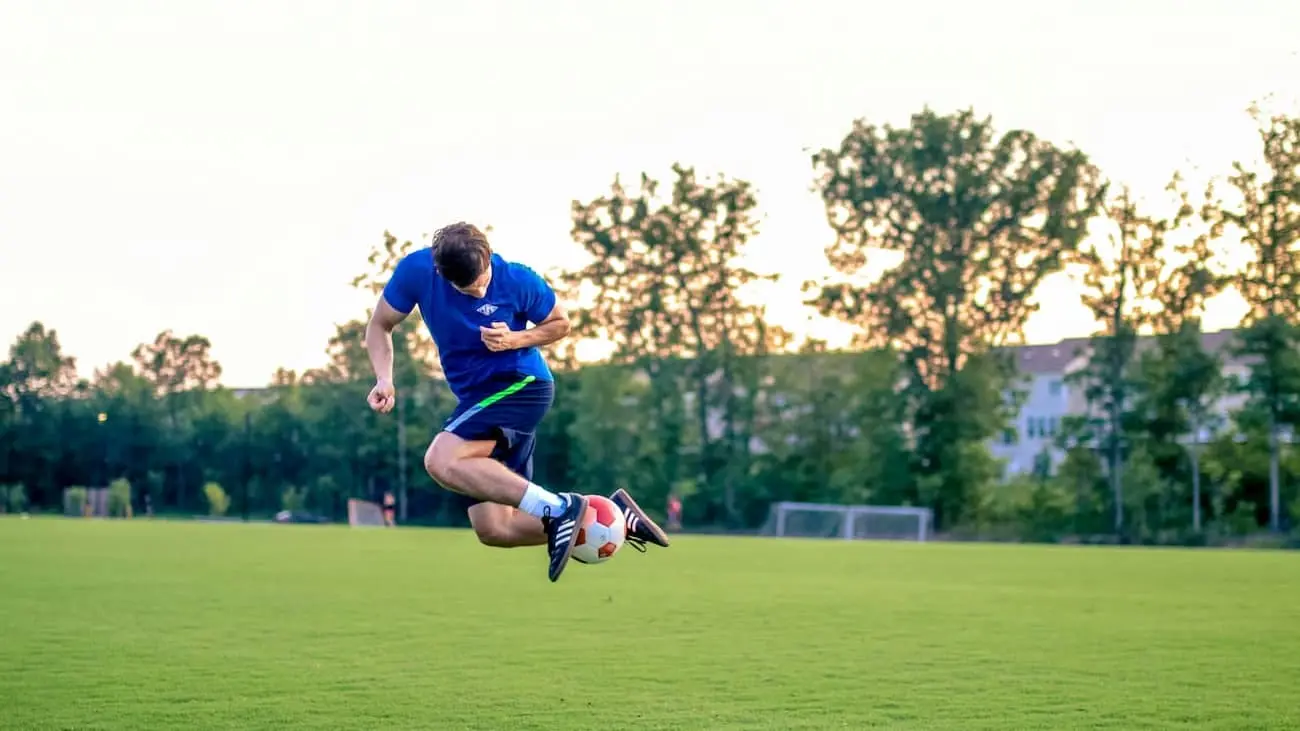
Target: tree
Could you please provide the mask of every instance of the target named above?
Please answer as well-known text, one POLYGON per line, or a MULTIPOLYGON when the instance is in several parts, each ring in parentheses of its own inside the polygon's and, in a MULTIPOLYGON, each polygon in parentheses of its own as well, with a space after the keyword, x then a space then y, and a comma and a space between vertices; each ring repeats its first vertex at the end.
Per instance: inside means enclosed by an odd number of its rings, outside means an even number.
POLYGON ((638 189, 628 191, 616 177, 609 194, 588 202, 573 202, 573 237, 593 259, 587 266, 562 278, 571 299, 582 303, 573 314, 574 329, 581 337, 602 339, 614 344, 613 362, 643 368, 650 377, 649 409, 663 446, 662 485, 675 485, 683 476, 676 465, 683 446, 681 403, 685 392, 693 413, 696 444, 696 475, 703 490, 721 483, 720 497, 703 492, 705 513, 719 512, 730 523, 738 518, 735 490, 747 467, 750 405, 758 392, 761 357, 785 344, 784 333, 766 324, 763 307, 742 301, 742 288, 764 278, 741 263, 747 242, 757 232, 756 199, 750 183, 721 177, 702 181, 693 169, 674 164, 671 192, 661 198, 658 182, 643 174, 638 189), (716 407, 720 423, 711 420, 716 407))
POLYGON ((1097 498, 1105 493, 1103 467, 1093 447, 1098 442, 1095 422, 1085 416, 1066 416, 1062 421, 1060 429, 1055 438, 1055 446, 1064 452, 1064 458, 1057 467, 1055 477, 1067 489, 1072 490, 1075 496, 1074 517, 1074 532, 1080 536, 1103 531, 1104 521, 1103 503, 1097 498))
POLYGON ((1088 365, 1072 379, 1082 385, 1105 455, 1114 508, 1114 530, 1118 535, 1124 532, 1124 458, 1127 447, 1125 422, 1133 406, 1132 400, 1136 386, 1132 367, 1137 347, 1139 329, 1149 322, 1154 292, 1161 278, 1166 235, 1177 223, 1141 214, 1129 188, 1122 188, 1109 202, 1105 211, 1111 228, 1104 248, 1094 241, 1081 248, 1076 259, 1083 268, 1084 303, 1098 320, 1101 330, 1091 341, 1088 365))
MULTIPOLYGON (((368 269, 351 280, 353 287, 370 293, 377 299, 381 294, 397 264, 417 248, 415 243, 409 240, 400 240, 388 231, 384 231, 382 242, 373 247, 367 258, 368 269)), ((425 372, 441 375, 436 346, 427 330, 423 327, 419 317, 411 317, 402 322, 394 333, 394 338, 403 337, 407 339, 408 352, 422 365, 425 372)))
POLYGON ((91 384, 91 403, 95 417, 94 433, 95 453, 100 468, 97 482, 101 484, 111 475, 125 476, 132 484, 146 486, 142 492, 160 507, 165 503, 165 495, 150 479, 150 473, 155 461, 166 461, 169 457, 165 450, 172 443, 168 436, 170 432, 165 422, 167 412, 164 405, 155 395, 154 384, 125 362, 117 362, 95 371, 91 384))
POLYGON ((131 352, 137 370, 151 385, 154 393, 164 407, 167 428, 161 446, 164 484, 174 488, 175 504, 182 508, 194 507, 188 485, 201 485, 202 477, 186 467, 193 464, 194 451, 200 446, 195 437, 195 419, 202 412, 204 394, 217 387, 222 367, 212 356, 210 339, 200 335, 179 336, 169 329, 157 334, 154 342, 140 344, 131 352))
POLYGON ((645 498, 645 504, 652 507, 662 505, 672 487, 655 480, 660 447, 655 438, 656 425, 647 421, 642 410, 650 387, 648 379, 628 365, 610 364, 589 365, 577 374, 578 387, 573 395, 576 413, 583 415, 569 422, 567 430, 572 442, 575 489, 597 494, 605 494, 619 486, 645 498))
POLYGON ((220 364, 213 359, 211 353, 211 342, 205 337, 197 335, 178 337, 169 329, 158 334, 153 343, 140 345, 133 351, 132 356, 141 373, 151 382, 160 396, 194 390, 206 390, 216 386, 222 371, 220 364))
POLYGON ((859 344, 893 349, 903 359, 917 470, 940 520, 958 521, 965 500, 992 465, 982 442, 1001 429, 1005 412, 979 415, 962 410, 973 401, 997 403, 1008 372, 990 362, 976 367, 967 378, 957 378, 970 360, 985 358, 992 348, 1018 340, 1026 319, 1037 309, 1030 296, 1046 277, 1061 268, 1067 254, 1076 249, 1105 192, 1097 171, 1080 151, 1063 149, 1020 129, 997 136, 991 121, 966 111, 944 116, 925 108, 904 127, 878 126, 858 119, 838 147, 813 154, 816 183, 836 239, 826 252, 831 265, 845 278, 861 274, 870 257, 889 251, 902 259, 876 281, 865 285, 851 280, 823 284, 813 302, 822 312, 858 326, 859 344), (971 389, 990 391, 992 395, 960 392, 971 389))
POLYGON ((18 413, 16 401, 13 394, 14 388, 14 379, 9 362, 1 362, 0 367, 0 443, 6 446, 0 450, 0 481, 11 478, 16 456, 14 446, 18 433, 17 417, 18 413))
POLYGON ((63 354, 57 332, 35 321, 17 339, 9 350, 9 358, 3 369, 3 397, 6 422, 3 428, 6 437, 5 458, 8 473, 4 481, 25 484, 33 503, 44 504, 53 498, 57 487, 57 474, 62 468, 68 445, 61 437, 62 403, 76 392, 77 384, 75 360, 63 354))
MULTIPOLYGON (((1158 461, 1167 453, 1176 456, 1182 451, 1176 442, 1183 439, 1191 470, 1192 493, 1191 498, 1193 532, 1202 531, 1202 497, 1200 456, 1207 432, 1216 431, 1220 427, 1214 406, 1227 392, 1220 352, 1206 350, 1201 322, 1206 302, 1221 291, 1227 280, 1216 271, 1216 254, 1211 248, 1207 230, 1182 244, 1166 245, 1171 251, 1158 253, 1165 266, 1151 293, 1151 299, 1156 307, 1149 317, 1156 333, 1156 347, 1140 357, 1140 386, 1138 411, 1143 417, 1142 430, 1153 444, 1148 447, 1158 461)), ((1192 210, 1185 193, 1179 192, 1181 204, 1175 228, 1188 220, 1192 210)), ((1176 177, 1170 188, 1177 191, 1179 182, 1176 177)), ((1183 483, 1176 477, 1167 481, 1173 484, 1183 483)), ((1202 209, 1202 220, 1209 214, 1207 209, 1202 209)))
POLYGON ((1300 425, 1300 117, 1277 114, 1267 116, 1255 107, 1251 112, 1259 126, 1263 170, 1252 170, 1239 161, 1227 181, 1234 200, 1219 203, 1212 218, 1213 236, 1236 235, 1253 256, 1233 282, 1250 306, 1242 332, 1239 354, 1251 362, 1251 375, 1245 387, 1253 404, 1266 413, 1270 460, 1269 471, 1269 525, 1275 532, 1281 528, 1280 443, 1285 425, 1300 425))
POLYGON ((821 341, 807 342, 798 353, 786 356, 771 365, 772 383, 762 403, 763 422, 757 432, 763 447, 763 480, 752 489, 763 490, 767 499, 850 504, 901 504, 909 501, 909 459, 900 417, 904 404, 896 390, 900 366, 890 351, 829 352, 821 341))
POLYGON ((47 330, 41 322, 33 322, 10 348, 7 375, 15 397, 20 401, 25 397, 54 397, 69 395, 76 383, 75 359, 63 355, 57 332, 52 329, 47 330))
MULTIPOLYGON (((438 385, 443 379, 436 345, 417 315, 403 321, 393 333, 395 358, 394 367, 394 380, 397 391, 397 403, 394 440, 396 458, 395 471, 399 520, 407 520, 409 502, 407 490, 413 466, 423 465, 419 457, 426 445, 408 443, 408 406, 413 403, 427 412, 430 408, 446 401, 446 394, 438 385)), ((385 230, 382 242, 373 248, 367 259, 368 269, 353 279, 352 285, 379 298, 398 262, 418 248, 412 241, 399 239, 385 230)), ((343 327, 355 330, 343 341, 344 328, 340 328, 340 337, 331 341, 331 365, 336 368, 335 378, 339 377, 338 369, 346 367, 348 378, 367 380, 372 377, 364 342, 365 322, 358 322, 343 327)))

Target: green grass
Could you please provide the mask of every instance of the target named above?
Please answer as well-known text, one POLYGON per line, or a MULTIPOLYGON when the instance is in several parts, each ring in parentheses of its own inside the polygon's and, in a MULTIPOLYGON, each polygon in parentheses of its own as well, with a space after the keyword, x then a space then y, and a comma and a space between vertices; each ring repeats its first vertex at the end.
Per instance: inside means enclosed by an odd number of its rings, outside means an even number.
POLYGON ((682 537, 674 548, 642 556, 628 550, 606 566, 573 566, 559 584, 549 585, 539 550, 487 550, 465 532, 425 530, 370 531, 325 527, 0 518, 0 728, 71 729, 724 729, 1043 729, 1300 729, 1300 553, 855 543, 682 537))

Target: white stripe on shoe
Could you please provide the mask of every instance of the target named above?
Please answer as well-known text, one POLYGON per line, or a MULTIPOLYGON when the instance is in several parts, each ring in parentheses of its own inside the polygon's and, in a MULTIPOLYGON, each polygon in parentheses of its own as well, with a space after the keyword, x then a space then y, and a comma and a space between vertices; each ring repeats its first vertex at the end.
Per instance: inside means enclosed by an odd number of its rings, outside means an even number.
POLYGON ((563 523, 557 528, 555 535, 555 544, 557 547, 568 542, 571 537, 573 532, 574 522, 570 520, 563 523))

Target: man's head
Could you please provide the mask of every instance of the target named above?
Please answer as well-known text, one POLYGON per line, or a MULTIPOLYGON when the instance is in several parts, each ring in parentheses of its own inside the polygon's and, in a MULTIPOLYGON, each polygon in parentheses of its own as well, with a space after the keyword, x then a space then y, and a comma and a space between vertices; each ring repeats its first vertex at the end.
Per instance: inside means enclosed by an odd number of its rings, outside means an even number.
POLYGON ((435 265, 439 273, 459 291, 477 298, 483 297, 491 280, 491 248, 486 236, 481 230, 471 224, 460 222, 442 228, 433 235, 432 244, 435 265))

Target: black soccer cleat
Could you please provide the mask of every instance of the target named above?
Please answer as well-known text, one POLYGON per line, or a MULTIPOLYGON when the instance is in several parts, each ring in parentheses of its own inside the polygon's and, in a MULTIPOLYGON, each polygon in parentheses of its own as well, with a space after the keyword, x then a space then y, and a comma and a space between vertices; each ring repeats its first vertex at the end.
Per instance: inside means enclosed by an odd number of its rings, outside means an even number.
POLYGON ((542 521, 546 534, 549 559, 548 575, 551 582, 556 582, 563 572, 570 558, 578 532, 588 508, 588 500, 583 496, 573 493, 565 493, 560 496, 568 501, 565 508, 553 517, 548 507, 542 521))
POLYGON ((638 550, 644 553, 646 542, 662 547, 669 547, 669 542, 666 532, 647 515, 637 504, 626 490, 620 488, 612 494, 611 499, 623 511, 627 527, 626 539, 628 543, 638 550))

